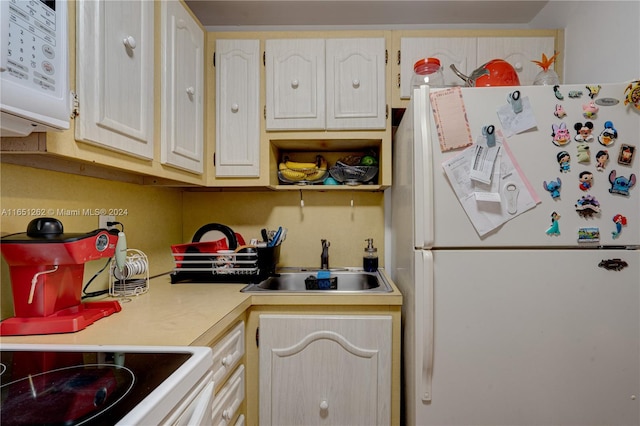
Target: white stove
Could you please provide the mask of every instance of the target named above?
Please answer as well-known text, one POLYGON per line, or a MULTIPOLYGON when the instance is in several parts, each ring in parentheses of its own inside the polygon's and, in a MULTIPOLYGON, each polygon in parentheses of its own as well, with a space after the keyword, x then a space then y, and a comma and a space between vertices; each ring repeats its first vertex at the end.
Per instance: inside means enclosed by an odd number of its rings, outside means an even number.
POLYGON ((2 425, 48 424, 83 425, 111 425, 212 424, 213 383, 212 378, 212 350, 206 347, 160 346, 45 345, 21 344, 1 344, 0 349, 0 390, 1 394, 0 421, 2 425))

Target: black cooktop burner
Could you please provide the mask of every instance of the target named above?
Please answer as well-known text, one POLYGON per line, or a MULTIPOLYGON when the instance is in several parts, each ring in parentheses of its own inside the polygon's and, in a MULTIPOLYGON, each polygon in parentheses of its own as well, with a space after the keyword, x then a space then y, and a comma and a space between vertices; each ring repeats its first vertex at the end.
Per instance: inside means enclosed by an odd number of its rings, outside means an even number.
POLYGON ((192 355, 188 353, 87 352, 59 352, 3 351, 1 352, 0 375, 0 421, 1 425, 113 425, 122 418, 185 362, 192 355))

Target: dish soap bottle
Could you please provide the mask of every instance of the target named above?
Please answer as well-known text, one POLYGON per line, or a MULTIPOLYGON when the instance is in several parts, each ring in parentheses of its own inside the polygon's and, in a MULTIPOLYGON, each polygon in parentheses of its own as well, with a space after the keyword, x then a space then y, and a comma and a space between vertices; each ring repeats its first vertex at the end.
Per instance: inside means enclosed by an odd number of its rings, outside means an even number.
POLYGON ((364 251, 363 262, 363 267, 364 271, 369 272, 376 272, 378 268, 378 260, 377 249, 373 245, 373 238, 369 238, 365 240, 368 244, 364 251))

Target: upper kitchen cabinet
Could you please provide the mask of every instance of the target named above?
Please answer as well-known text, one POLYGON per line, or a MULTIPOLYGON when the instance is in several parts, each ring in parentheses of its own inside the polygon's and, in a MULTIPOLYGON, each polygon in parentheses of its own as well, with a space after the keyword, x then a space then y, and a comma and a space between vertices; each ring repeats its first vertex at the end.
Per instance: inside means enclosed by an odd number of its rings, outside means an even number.
POLYGON ((161 147, 161 163, 173 166, 197 173, 203 173, 203 135, 204 119, 203 108, 204 86, 204 32, 179 1, 162 1, 161 8, 162 40, 161 45, 162 58, 161 147))
POLYGON ((146 159, 153 159, 154 152, 154 2, 140 1, 111 1, 79 0, 77 4, 77 31, 76 72, 77 94, 81 112, 76 121, 76 139, 95 144, 146 159))
MULTIPOLYGON (((560 51, 564 41, 562 30, 505 30, 501 31, 487 30, 450 31, 440 30, 431 31, 394 31, 393 49, 395 53, 393 79, 393 107, 405 107, 410 97, 410 85, 414 64, 417 60, 427 57, 437 57, 442 63, 446 86, 464 85, 462 79, 454 74, 450 67, 453 63, 464 75, 470 75, 475 69, 492 59, 504 59, 513 65, 517 72, 522 85, 531 85, 540 68, 531 61, 540 59, 543 53, 551 57, 556 51, 560 51)), ((560 60, 555 63, 556 71, 561 77, 560 60)))
POLYGON ((215 177, 242 177, 255 178, 260 177, 260 40, 244 40, 218 39, 216 43, 215 61, 216 75, 216 132, 215 177))
POLYGON ((298 39, 266 39, 266 131, 284 130, 378 130, 386 128, 386 103, 385 38, 378 38, 298 39))

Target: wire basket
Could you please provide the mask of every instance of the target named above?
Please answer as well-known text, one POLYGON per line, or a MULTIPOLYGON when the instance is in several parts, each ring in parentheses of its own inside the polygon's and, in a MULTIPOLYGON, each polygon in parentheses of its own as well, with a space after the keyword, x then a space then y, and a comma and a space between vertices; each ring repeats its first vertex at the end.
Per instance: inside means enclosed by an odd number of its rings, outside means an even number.
POLYGON ((357 185, 371 181, 378 173, 378 166, 351 166, 344 164, 338 164, 330 168, 330 173, 333 178, 339 182, 348 185, 357 185))
POLYGON ((147 292, 149 288, 149 282, 148 259, 145 253, 139 250, 133 249, 127 249, 126 260, 123 268, 119 269, 114 257, 111 262, 110 269, 110 276, 109 295, 116 297, 125 297, 141 295, 147 292))

